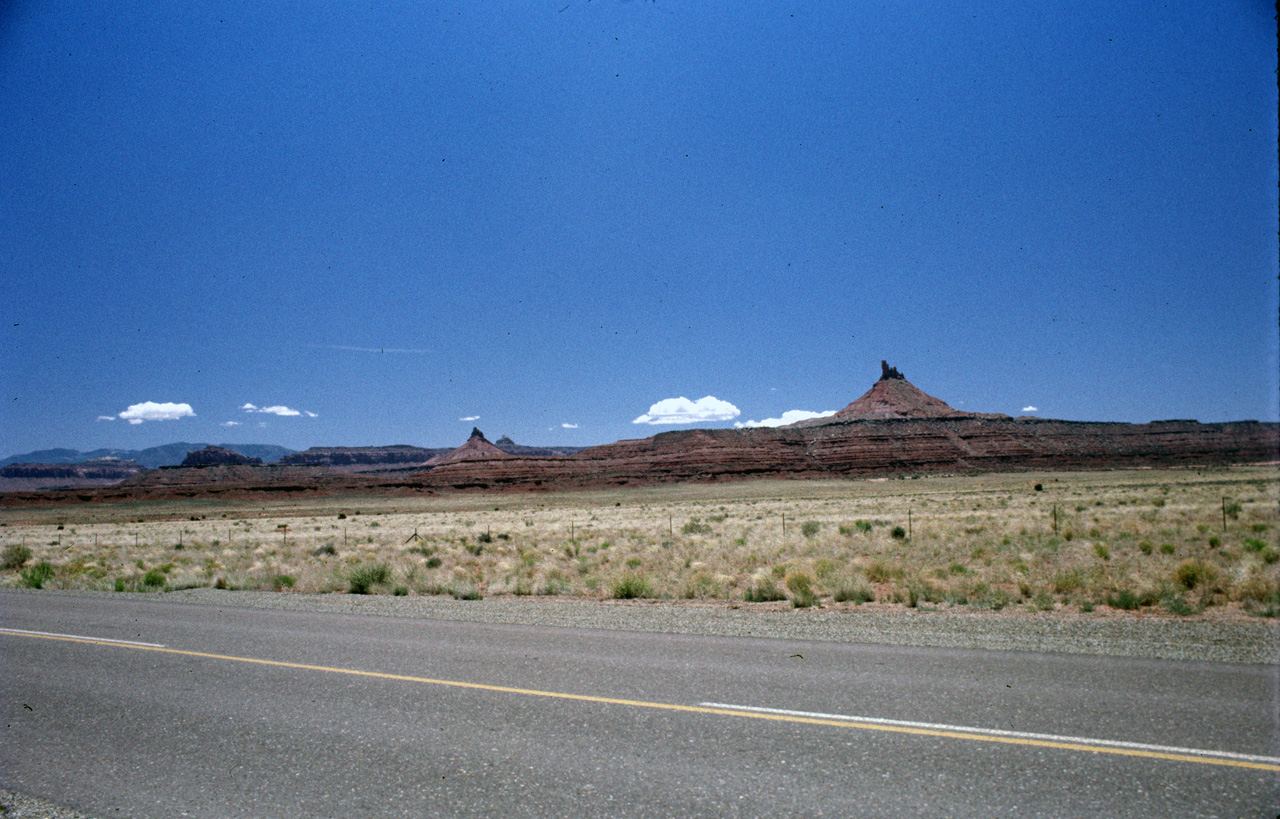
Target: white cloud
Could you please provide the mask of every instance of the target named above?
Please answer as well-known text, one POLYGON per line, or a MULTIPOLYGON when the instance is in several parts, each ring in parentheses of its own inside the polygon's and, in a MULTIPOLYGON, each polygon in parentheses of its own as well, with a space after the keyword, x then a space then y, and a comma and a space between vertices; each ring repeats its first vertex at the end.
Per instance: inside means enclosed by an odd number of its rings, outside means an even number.
POLYGON ((730 420, 740 415, 740 410, 730 403, 709 395, 695 401, 683 397, 664 399, 652 405, 647 413, 636 418, 632 423, 657 425, 662 424, 683 424, 730 420))
POLYGON ((131 405, 124 411, 118 414, 119 418, 127 421, 131 424, 140 424, 146 421, 172 420, 195 415, 190 405, 185 403, 157 403, 149 401, 131 405))
POLYGON ((735 423, 735 428, 777 427, 789 425, 804 420, 829 417, 835 414, 836 410, 817 412, 802 410, 791 410, 783 413, 780 418, 768 418, 758 421, 751 420, 735 423))
POLYGON ((222 423, 219 425, 226 427, 238 426, 241 425, 240 422, 232 421, 227 421, 222 423))
POLYGON ((579 428, 579 424, 563 423, 562 422, 561 427, 567 429, 575 429, 579 428))
MULTIPOLYGON (((240 408, 246 412, 271 414, 279 416, 300 416, 304 414, 303 412, 283 405, 276 405, 264 407, 258 407, 251 403, 246 403, 240 408)), ((310 417, 316 417, 315 413, 305 412, 310 417)))
POLYGON ((480 416, 476 415, 472 416, 459 417, 459 420, 462 421, 467 422, 479 420, 480 416))
POLYGON ((1024 406, 1021 411, 1024 412, 1037 412, 1038 408, 1034 406, 1024 406))
POLYGON ((308 417, 313 418, 318 417, 318 414, 310 411, 304 411, 304 414, 308 417))
POLYGON ((114 416, 103 416, 99 415, 101 416, 97 416, 96 421, 112 421, 116 420, 114 416))

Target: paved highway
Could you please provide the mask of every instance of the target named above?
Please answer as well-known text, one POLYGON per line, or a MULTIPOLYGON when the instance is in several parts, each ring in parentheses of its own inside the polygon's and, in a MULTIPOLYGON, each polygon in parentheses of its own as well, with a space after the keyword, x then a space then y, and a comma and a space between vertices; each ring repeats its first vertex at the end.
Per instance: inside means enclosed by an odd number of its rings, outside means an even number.
POLYGON ((80 597, 0 592, 0 785, 102 817, 495 816, 1279 816, 1278 667, 973 650, 944 650, 760 639, 664 635, 182 605, 157 596, 80 597))

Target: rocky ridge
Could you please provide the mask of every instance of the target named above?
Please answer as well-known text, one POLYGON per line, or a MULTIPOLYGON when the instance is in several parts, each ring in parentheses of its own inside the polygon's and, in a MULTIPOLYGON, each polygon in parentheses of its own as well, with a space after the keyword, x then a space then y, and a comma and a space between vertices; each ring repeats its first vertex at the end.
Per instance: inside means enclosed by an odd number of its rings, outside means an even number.
POLYGON ((677 431, 591 448, 570 457, 461 462, 443 465, 411 477, 416 484, 432 490, 545 490, 650 485, 675 482, 786 478, 866 477, 936 473, 959 473, 1240 463, 1275 460, 1280 442, 1280 425, 1245 422, 1206 425, 1191 421, 1171 421, 1146 424, 1101 423, 1002 418, 962 417, 925 419, 901 418, 847 420, 815 427, 677 431))
MULTIPOLYGON (((19 455, 10 456, 0 460, 0 467, 21 463, 62 464, 78 464, 107 459, 134 461, 142 468, 147 469, 179 465, 189 452, 205 447, 208 443, 174 442, 169 444, 137 450, 98 449, 87 452, 63 448, 37 451, 19 455)), ((260 457, 266 463, 272 463, 294 451, 277 445, 221 443, 216 445, 251 457, 260 457)))
POLYGON ((103 486, 120 482, 139 473, 143 469, 136 461, 113 458, 101 458, 78 463, 26 463, 10 464, 0 469, 0 492, 13 491, 28 491, 67 488, 78 486, 103 486))
MULTIPOLYGON (((1175 420, 1142 424, 1067 421, 961 412, 918 389, 882 361, 882 375, 873 388, 836 415, 779 428, 697 429, 661 433, 645 439, 621 441, 560 456, 513 455, 490 443, 477 428, 462 446, 380 475, 341 474, 331 465, 219 466, 202 469, 168 469, 137 475, 110 491, 69 495, 46 493, 37 499, 9 495, 0 500, 5 505, 96 499, 105 500, 223 492, 337 493, 342 492, 431 494, 464 491, 540 491, 767 478, 822 478, 1069 469, 1094 469, 1280 462, 1280 424, 1251 421, 1212 424, 1175 420)), ((414 450, 405 459, 420 458, 425 449, 391 447, 380 450, 414 450)), ((335 461, 336 448, 325 456, 335 461)))
POLYGON ((281 458, 280 463, 285 465, 325 467, 339 471, 365 473, 392 472, 409 468, 422 468, 428 465, 431 459, 450 452, 447 448, 425 448, 407 445, 394 445, 377 447, 314 447, 281 458))
MULTIPOLYGON (((423 469, 440 462, 442 458, 455 452, 457 448, 429 448, 407 445, 352 447, 314 447, 281 458, 280 464, 300 466, 322 466, 339 472, 392 476, 423 469)), ((529 457, 572 455, 585 447, 540 447, 519 445, 506 435, 491 444, 506 455, 529 457)))
POLYGON ((509 455, 524 456, 565 456, 575 454, 589 447, 567 446, 545 447, 530 446, 517 444, 508 436, 504 435, 492 443, 498 448, 509 455))
POLYGON ((189 452, 180 467, 204 467, 222 465, 261 465, 264 461, 258 457, 250 457, 225 448, 210 445, 200 450, 189 452))

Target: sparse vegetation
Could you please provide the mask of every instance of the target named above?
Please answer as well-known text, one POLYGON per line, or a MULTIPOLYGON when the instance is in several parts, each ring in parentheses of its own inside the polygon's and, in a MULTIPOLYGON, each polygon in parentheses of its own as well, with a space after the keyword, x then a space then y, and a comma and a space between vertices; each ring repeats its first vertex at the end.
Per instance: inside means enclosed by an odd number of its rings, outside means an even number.
POLYGON ((833 602, 839 603, 848 602, 858 605, 864 603, 875 602, 875 593, 867 584, 854 580, 844 582, 837 586, 833 594, 833 602))
POLYGON ((1227 610, 1268 611, 1280 586, 1280 481, 1273 468, 1060 473, 1043 482, 1053 497, 1030 492, 1029 476, 922 477, 906 492, 899 481, 810 481, 674 486, 506 498, 499 509, 478 494, 415 500, 362 498, 363 515, 350 510, 351 497, 233 508, 134 505, 0 510, 0 585, 139 591, 205 586, 318 593, 495 594, 741 601, 749 604, 914 606, 1080 611, 1142 608, 1167 615, 1212 617, 1227 610), (1223 493, 1239 508, 1223 530, 1223 493), (905 531, 909 508, 914 522, 909 543, 905 531))
POLYGON ((777 586, 771 577, 766 576, 760 578, 749 586, 744 592, 743 597, 746 602, 773 602, 787 599, 785 594, 777 586))
POLYGON ((629 572, 614 580, 611 587, 611 596, 617 599, 629 599, 653 597, 653 590, 648 578, 641 574, 629 572))
POLYGON ((818 598, 813 587, 813 579, 807 572, 791 572, 786 576, 785 585, 792 594, 792 603, 795 608, 807 608, 818 604, 818 598))
POLYGON ((699 518, 693 518, 681 527, 681 532, 686 535, 697 534, 707 534, 711 533, 712 529, 711 525, 706 523, 702 523, 699 518))
POLYGON ((0 560, 0 566, 7 571, 19 569, 32 558, 32 553, 31 549, 22 544, 8 544, 3 551, 3 556, 0 560))
POLYGON ((384 563, 377 563, 357 567, 349 573, 349 591, 353 594, 369 594, 372 587, 384 584, 389 581, 391 573, 389 566, 384 563))
POLYGON ((43 585, 53 578, 55 573, 54 567, 48 561, 41 561, 34 566, 21 572, 21 577, 23 585, 29 588, 37 589, 41 589, 43 585))
POLYGON ((1201 560, 1184 560, 1177 565, 1174 573, 1176 581, 1187 590, 1192 590, 1213 582, 1217 579, 1217 570, 1214 565, 1201 560))
POLYGON ((1140 599, 1136 593, 1126 589, 1117 591, 1106 596, 1106 604, 1112 608, 1120 610, 1133 610, 1138 609, 1141 603, 1140 599))

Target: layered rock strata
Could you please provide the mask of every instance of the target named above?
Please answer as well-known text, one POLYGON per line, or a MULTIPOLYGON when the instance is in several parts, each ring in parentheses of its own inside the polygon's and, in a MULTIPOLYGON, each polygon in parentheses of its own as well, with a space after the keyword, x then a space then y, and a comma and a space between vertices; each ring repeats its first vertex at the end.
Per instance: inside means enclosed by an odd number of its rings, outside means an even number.
POLYGON ((237 452, 224 448, 210 445, 200 450, 189 452, 180 465, 182 467, 205 467, 223 465, 261 465, 264 461, 258 457, 249 457, 237 452))
POLYGON ((345 472, 373 473, 378 472, 390 472, 425 467, 432 459, 452 451, 446 448, 426 448, 404 445, 377 447, 315 447, 283 457, 279 463, 294 466, 319 466, 345 472))
POLYGON ((286 457, 279 466, 218 465, 201 469, 169 468, 138 475, 115 487, 90 494, 23 496, 11 494, 0 499, 6 505, 83 500, 149 499, 226 493, 231 497, 263 492, 429 494, 459 491, 537 491, 762 478, 821 478, 1068 469, 1094 469, 1280 462, 1280 424, 1249 421, 1215 424, 1178 420, 1140 424, 1064 421, 961 412, 918 389, 884 361, 881 376, 872 389, 833 416, 785 427, 677 431, 585 449, 568 456, 513 455, 490 443, 477 428, 460 448, 442 451, 405 447, 311 450, 286 457), (381 476, 342 474, 333 470, 383 468, 381 476), (385 468, 390 463, 400 464, 397 474, 385 468))
POLYGON ((11 464, 0 469, 0 492, 15 491, 33 491, 88 486, 104 486, 118 483, 139 473, 142 469, 135 461, 112 458, 105 458, 70 464, 32 463, 11 464))
POLYGON ((565 456, 574 454, 588 448, 577 446, 564 446, 544 447, 530 446, 517 444, 509 436, 505 435, 493 442, 496 447, 509 455, 524 456, 565 456))
POLYGON ((1273 461, 1280 457, 1280 425, 1250 421, 1223 424, 1171 421, 1136 424, 963 417, 942 419, 864 419, 804 428, 679 431, 587 449, 571 457, 459 462, 443 465, 412 477, 413 483, 434 490, 546 490, 761 478, 865 477, 916 474, 1191 465, 1273 461))

